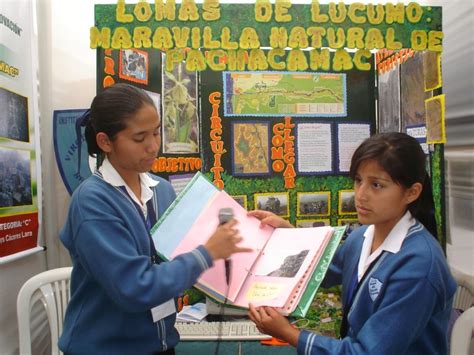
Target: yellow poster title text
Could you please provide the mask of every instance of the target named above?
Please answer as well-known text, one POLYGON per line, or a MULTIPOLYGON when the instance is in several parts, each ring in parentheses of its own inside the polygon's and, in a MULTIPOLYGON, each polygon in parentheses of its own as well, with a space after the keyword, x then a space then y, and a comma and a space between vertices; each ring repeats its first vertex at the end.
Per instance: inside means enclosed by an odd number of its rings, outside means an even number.
MULTIPOLYGON (((290 28, 287 24, 294 21, 291 12, 291 3, 287 0, 275 0, 274 5, 268 0, 257 0, 254 7, 256 25, 273 21, 282 24, 271 27, 265 38, 260 38, 256 28, 248 26, 234 31, 228 26, 216 27, 213 22, 221 19, 221 8, 218 0, 205 0, 199 9, 194 0, 183 0, 178 7, 174 0, 163 1, 157 0, 152 4, 142 0, 133 6, 133 11, 127 13, 127 8, 124 0, 119 0, 116 7, 116 21, 119 25, 112 29, 108 27, 92 27, 90 31, 90 47, 107 49, 152 48, 166 52, 166 69, 171 70, 180 61, 185 60, 187 70, 264 70, 269 69, 290 70, 325 69, 329 66, 335 70, 349 70, 354 67, 360 70, 371 70, 366 60, 370 55, 370 51, 384 48, 390 50, 399 50, 405 47, 399 39, 396 29, 397 25, 419 23, 423 17, 423 7, 416 3, 405 4, 360 4, 329 3, 326 14, 315 0, 310 4, 311 22, 308 26, 296 25, 290 28), (161 21, 184 21, 190 26, 181 24, 159 26, 161 21), (209 25, 193 26, 193 22, 204 20, 209 25), (264 44, 269 44, 270 49, 263 50, 264 44), (351 55, 344 50, 349 49, 355 53, 351 55), (385 24, 383 29, 375 26, 385 24), (350 26, 342 23, 352 22, 350 26), (150 20, 155 25, 150 27, 150 20)), ((441 31, 417 29, 410 32, 410 48, 417 50, 425 50, 441 52, 443 35, 441 31)))

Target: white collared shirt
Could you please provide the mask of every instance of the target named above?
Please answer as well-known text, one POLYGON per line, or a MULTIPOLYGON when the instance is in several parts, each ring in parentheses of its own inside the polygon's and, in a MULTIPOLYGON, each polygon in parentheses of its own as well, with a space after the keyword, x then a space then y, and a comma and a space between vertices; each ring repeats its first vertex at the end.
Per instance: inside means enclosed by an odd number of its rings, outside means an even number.
POLYGON ((124 186, 128 194, 132 199, 136 203, 140 206, 146 220, 147 217, 147 208, 146 204, 153 196, 153 192, 151 188, 152 187, 156 186, 159 182, 155 180, 150 177, 145 173, 140 173, 141 194, 140 201, 137 197, 133 192, 110 162, 107 157, 106 157, 99 169, 101 173, 104 180, 105 181, 113 186, 117 187, 124 186))
POLYGON ((392 229, 381 245, 371 254, 370 253, 372 246, 374 234, 374 225, 370 225, 367 229, 364 234, 365 239, 364 240, 358 265, 358 281, 360 281, 369 266, 384 250, 395 254, 399 251, 410 227, 416 222, 408 210, 392 229))

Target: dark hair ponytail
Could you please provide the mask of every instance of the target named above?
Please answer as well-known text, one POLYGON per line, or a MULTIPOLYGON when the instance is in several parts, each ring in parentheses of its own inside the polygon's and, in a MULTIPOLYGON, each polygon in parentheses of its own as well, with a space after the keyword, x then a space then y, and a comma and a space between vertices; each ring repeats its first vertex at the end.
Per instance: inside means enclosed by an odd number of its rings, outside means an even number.
MULTIPOLYGON (((145 104, 155 107, 154 102, 147 93, 143 90, 128 84, 119 83, 106 88, 93 99, 90 110, 87 110, 78 120, 76 124, 76 130, 79 139, 80 135, 80 126, 85 127, 85 138, 89 155, 98 159, 98 165, 99 167, 104 157, 102 151, 98 145, 96 139, 97 133, 104 132, 113 141, 116 134, 126 128, 126 120, 133 116, 145 104)), ((81 153, 80 138, 78 144, 79 158, 81 153)))
POLYGON ((90 109, 88 109, 77 119, 75 124, 76 138, 77 145, 78 159, 78 167, 77 174, 80 174, 81 163, 82 153, 82 132, 81 127, 87 126, 90 120, 90 109))
POLYGON ((91 121, 90 119, 86 124, 85 127, 85 132, 84 136, 87 143, 88 154, 91 156, 95 156, 99 155, 102 151, 101 150, 97 144, 96 137, 96 132, 92 126, 91 121))
POLYGON ((438 237, 437 229, 433 196, 432 189, 431 180, 427 172, 425 178, 423 182, 423 189, 418 199, 412 203, 409 207, 410 212, 427 228, 434 237, 438 237))
POLYGON ((404 133, 391 132, 377 134, 372 136, 367 139, 357 148, 352 157, 350 171, 350 177, 354 180, 361 162, 368 160, 374 160, 389 174, 393 181, 406 188, 410 187, 415 183, 421 183, 423 188, 418 199, 414 201, 408 206, 408 210, 437 238, 437 233, 431 184, 429 176, 426 170, 426 157, 418 141, 414 138, 404 133))

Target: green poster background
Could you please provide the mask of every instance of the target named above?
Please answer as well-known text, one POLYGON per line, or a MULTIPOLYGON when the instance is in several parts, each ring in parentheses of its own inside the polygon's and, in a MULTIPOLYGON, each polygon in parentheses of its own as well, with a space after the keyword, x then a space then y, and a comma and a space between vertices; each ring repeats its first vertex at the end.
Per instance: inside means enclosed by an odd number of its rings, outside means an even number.
MULTIPOLYGON (((237 121, 267 122, 270 128, 275 124, 283 122, 283 117, 225 117, 223 110, 223 94, 222 73, 206 70, 198 73, 198 93, 197 101, 200 124, 200 152, 196 154, 182 154, 181 157, 197 157, 202 159, 202 171, 212 180, 214 175, 210 173, 214 157, 210 145, 210 120, 212 109, 209 99, 209 94, 216 91, 221 93, 221 102, 219 112, 223 127, 222 132, 222 141, 229 154, 223 154, 221 162, 224 171, 222 175, 226 191, 232 195, 247 195, 247 209, 254 209, 254 193, 289 192, 289 220, 293 223, 298 219, 329 219, 332 225, 337 225, 340 218, 348 219, 357 217, 353 215, 338 214, 339 190, 352 190, 352 183, 346 174, 314 175, 301 175, 295 177, 295 188, 285 190, 283 176, 270 171, 269 176, 242 177, 233 175, 231 163, 231 123, 237 121), (318 192, 321 191, 330 192, 330 216, 300 218, 296 216, 297 192, 318 192)), ((289 31, 296 26, 307 28, 312 26, 340 28, 359 27, 365 30, 376 28, 385 33, 388 28, 393 28, 403 46, 409 49, 411 32, 415 30, 430 31, 441 31, 441 7, 421 7, 423 14, 421 21, 415 24, 406 21, 402 24, 392 24, 388 25, 384 22, 379 25, 353 24, 348 20, 338 24, 330 23, 320 24, 311 22, 310 5, 293 5, 289 11, 293 21, 285 23, 273 21, 266 23, 260 23, 255 20, 254 4, 220 4, 221 18, 217 21, 205 21, 201 19, 194 21, 156 21, 152 18, 146 22, 139 22, 136 18, 130 24, 118 23, 116 19, 116 5, 96 5, 94 26, 99 29, 107 27, 113 30, 118 27, 124 27, 133 32, 133 28, 137 26, 149 27, 153 32, 159 26, 169 27, 176 26, 196 27, 203 28, 208 25, 213 31, 214 40, 220 37, 220 29, 225 26, 229 27, 233 36, 238 36, 244 27, 252 27, 257 31, 262 47, 269 45, 268 40, 271 27, 284 27, 289 31)), ((370 134, 376 133, 376 76, 374 58, 370 58, 371 70, 367 71, 350 70, 337 72, 346 74, 347 106, 347 117, 292 117, 292 123, 311 122, 350 123, 360 122, 370 124, 370 134)), ((139 49, 148 53, 149 62, 149 80, 147 85, 130 82, 118 76, 119 50, 111 50, 107 55, 105 49, 97 48, 97 92, 103 89, 105 77, 110 76, 116 82, 128 82, 150 91, 162 94, 162 52, 155 49, 139 49), (106 74, 106 57, 112 58, 115 66, 113 75, 106 74)), ((440 243, 445 247, 445 228, 443 145, 437 143, 430 155, 430 167, 434 193, 435 209, 440 243)), ((126 13, 132 14, 135 6, 129 3, 126 7, 126 13)), ((328 14, 328 5, 320 5, 321 13, 328 14)), ((188 174, 190 171, 180 171, 174 174, 188 174)), ((160 154, 160 156, 171 157, 176 155, 160 154)), ((166 178, 170 173, 159 173, 166 178)), ((333 156, 333 160, 337 160, 337 156, 333 156)), ((337 149, 336 143, 333 149, 337 149)))

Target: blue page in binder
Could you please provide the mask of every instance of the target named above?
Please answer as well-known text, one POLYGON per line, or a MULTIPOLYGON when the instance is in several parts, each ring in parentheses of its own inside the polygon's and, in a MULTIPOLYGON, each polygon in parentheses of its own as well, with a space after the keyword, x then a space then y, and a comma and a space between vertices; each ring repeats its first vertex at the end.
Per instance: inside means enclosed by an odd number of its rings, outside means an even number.
POLYGON ((198 172, 178 196, 175 200, 160 218, 156 224, 152 229, 151 232, 155 247, 159 254, 167 260, 169 260, 172 253, 190 229, 198 217, 213 195, 217 194, 219 191, 202 173, 198 172), (159 230, 168 232, 165 235, 161 235, 159 230), (166 218, 171 214, 173 218, 166 218))

